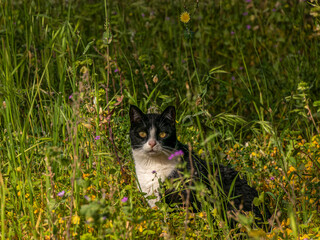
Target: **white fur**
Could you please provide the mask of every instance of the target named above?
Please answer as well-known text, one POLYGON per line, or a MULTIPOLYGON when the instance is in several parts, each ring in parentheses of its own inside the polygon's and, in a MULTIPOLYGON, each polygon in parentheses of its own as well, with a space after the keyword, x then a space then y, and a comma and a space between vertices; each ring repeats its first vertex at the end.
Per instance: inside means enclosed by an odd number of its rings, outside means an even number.
POLYGON ((150 138, 142 147, 141 149, 135 149, 132 151, 135 164, 136 173, 141 189, 141 191, 147 193, 146 197, 153 194, 158 198, 148 200, 149 205, 154 208, 156 201, 157 203, 160 199, 158 188, 159 188, 159 180, 163 181, 173 173, 178 163, 177 159, 168 160, 168 158, 172 152, 164 151, 161 146, 157 141, 156 145, 152 149, 148 143, 149 140, 151 139, 155 139, 155 130, 151 129, 150 138), (154 170, 157 173, 153 173, 154 170))

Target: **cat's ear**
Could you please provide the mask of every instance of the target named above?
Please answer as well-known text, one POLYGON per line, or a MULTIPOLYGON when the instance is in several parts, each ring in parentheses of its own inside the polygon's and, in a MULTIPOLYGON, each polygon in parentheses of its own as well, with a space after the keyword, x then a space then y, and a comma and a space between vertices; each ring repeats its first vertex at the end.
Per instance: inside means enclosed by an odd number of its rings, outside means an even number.
POLYGON ((144 117, 144 113, 137 107, 133 105, 130 105, 129 115, 130 117, 130 122, 132 123, 136 123, 142 121, 144 117))
POLYGON ((175 125, 175 121, 176 115, 175 107, 171 106, 170 106, 166 108, 161 115, 161 117, 166 118, 171 121, 172 125, 175 125))

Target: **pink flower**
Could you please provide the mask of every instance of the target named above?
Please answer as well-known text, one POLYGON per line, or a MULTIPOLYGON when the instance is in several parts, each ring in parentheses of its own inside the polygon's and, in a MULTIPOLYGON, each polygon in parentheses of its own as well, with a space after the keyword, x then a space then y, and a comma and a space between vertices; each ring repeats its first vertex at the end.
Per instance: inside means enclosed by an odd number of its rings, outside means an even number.
POLYGON ((169 160, 171 160, 175 157, 179 156, 183 156, 184 154, 182 150, 179 150, 175 152, 168 157, 169 160))
POLYGON ((121 202, 125 203, 126 201, 127 203, 128 197, 123 197, 121 200, 121 202))
POLYGON ((59 197, 63 197, 65 193, 64 189, 63 191, 62 191, 57 194, 59 197))
POLYGON ((93 139, 98 140, 100 139, 100 138, 99 134, 98 136, 97 136, 93 139))

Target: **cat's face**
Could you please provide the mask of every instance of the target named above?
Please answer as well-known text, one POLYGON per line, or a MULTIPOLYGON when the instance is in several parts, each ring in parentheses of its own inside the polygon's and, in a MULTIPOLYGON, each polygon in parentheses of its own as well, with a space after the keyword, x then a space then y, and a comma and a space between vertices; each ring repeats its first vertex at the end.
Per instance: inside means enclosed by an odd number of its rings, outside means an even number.
POLYGON ((140 151, 144 154, 151 156, 153 156, 161 154, 170 155, 174 149, 177 141, 176 137, 175 118, 175 107, 170 107, 166 108, 161 114, 144 114, 138 107, 131 105, 130 110, 130 123, 131 121, 130 136, 132 149, 135 151, 140 151))

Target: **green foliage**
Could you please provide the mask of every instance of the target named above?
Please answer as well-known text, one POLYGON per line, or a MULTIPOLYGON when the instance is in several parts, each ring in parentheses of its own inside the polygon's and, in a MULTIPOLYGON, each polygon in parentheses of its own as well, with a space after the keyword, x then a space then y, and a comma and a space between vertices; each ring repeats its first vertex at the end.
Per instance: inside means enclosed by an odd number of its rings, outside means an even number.
MULTIPOLYGON (((319 44, 319 6, 317 1, 177 1, 22 1, 0 1, 0 211, 1 239, 156 239, 160 238, 173 239, 268 238, 276 239, 319 238, 319 200, 320 138, 319 131, 320 93, 319 44), (229 164, 241 172, 239 177, 246 177, 249 183, 258 187, 260 194, 255 204, 266 202, 273 214, 270 234, 253 227, 253 216, 235 212, 233 216, 240 223, 232 230, 227 213, 223 208, 224 199, 217 198, 217 188, 211 194, 200 184, 195 186, 198 198, 202 199, 204 211, 194 214, 190 208, 173 209, 161 202, 156 209, 150 209, 136 184, 134 168, 130 153, 128 109, 129 104, 135 104, 145 111, 156 112, 170 105, 176 105, 178 135, 182 142, 191 144, 195 152, 206 160, 229 164)), ((185 187, 182 182, 177 182, 178 187, 185 187)))

